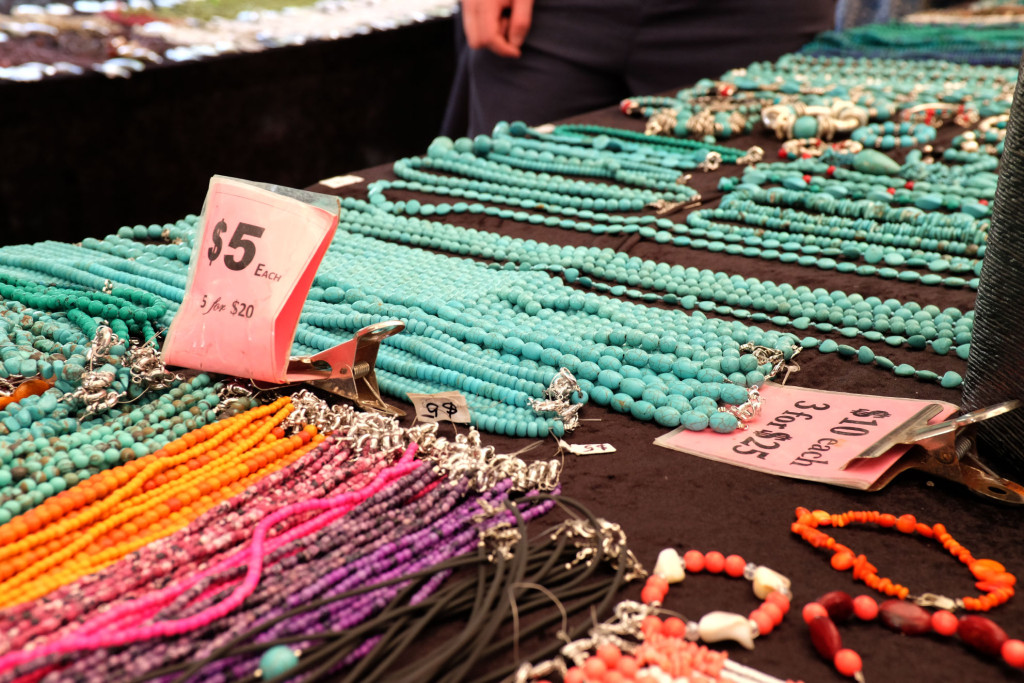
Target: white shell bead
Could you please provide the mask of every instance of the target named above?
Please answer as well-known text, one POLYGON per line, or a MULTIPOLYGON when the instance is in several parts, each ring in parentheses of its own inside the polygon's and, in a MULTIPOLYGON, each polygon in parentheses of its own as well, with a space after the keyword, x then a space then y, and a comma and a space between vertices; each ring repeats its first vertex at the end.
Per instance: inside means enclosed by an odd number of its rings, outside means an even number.
POLYGON ((699 636, 705 643, 712 643, 727 640, 732 640, 740 644, 747 649, 754 649, 753 629, 748 618, 738 614, 721 611, 712 611, 701 618, 698 627, 699 636))
POLYGON ((777 591, 785 595, 790 595, 791 580, 775 571, 765 566, 760 566, 755 569, 752 581, 754 593, 758 598, 764 600, 772 591, 777 591))
POLYGON ((684 580, 685 576, 685 571, 683 561, 676 550, 672 548, 667 548, 660 551, 654 568, 653 573, 663 578, 670 584, 678 583, 684 580))

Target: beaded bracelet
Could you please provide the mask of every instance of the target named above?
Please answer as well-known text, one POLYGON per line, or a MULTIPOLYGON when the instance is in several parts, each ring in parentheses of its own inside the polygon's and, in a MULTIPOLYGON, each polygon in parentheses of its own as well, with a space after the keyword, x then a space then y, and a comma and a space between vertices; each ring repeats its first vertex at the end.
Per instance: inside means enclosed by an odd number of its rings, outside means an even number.
POLYGON ((833 591, 804 606, 801 615, 808 626, 812 643, 821 657, 834 665, 839 673, 863 683, 862 659, 856 651, 842 646, 842 640, 835 622, 847 621, 855 614, 861 621, 872 621, 878 616, 887 627, 904 635, 920 635, 933 632, 945 636, 956 636, 969 647, 989 656, 998 657, 1011 667, 1024 668, 1024 641, 1009 638, 1003 629, 990 619, 975 615, 965 615, 958 618, 951 611, 941 609, 931 614, 920 606, 897 600, 886 600, 879 605, 871 596, 863 595, 853 598, 843 591, 833 591))
POLYGON ((733 578, 744 578, 751 581, 754 594, 764 602, 746 617, 738 614, 721 611, 713 611, 703 616, 699 622, 685 622, 676 616, 664 620, 654 615, 647 616, 642 627, 645 635, 661 634, 668 637, 711 642, 734 640, 748 649, 754 649, 754 639, 761 635, 767 635, 779 625, 789 609, 791 595, 789 579, 766 567, 746 562, 741 556, 734 554, 726 556, 716 550, 705 553, 690 549, 681 558, 674 549, 665 549, 660 553, 654 571, 648 579, 641 593, 641 599, 646 605, 661 606, 668 592, 669 584, 681 582, 685 577, 685 569, 695 574, 704 570, 714 574, 724 574, 733 578))
POLYGON ((986 611, 1005 602, 1014 595, 1015 576, 1005 570, 1003 565, 991 559, 977 559, 951 536, 942 524, 929 525, 921 523, 911 514, 896 516, 875 511, 851 511, 840 514, 830 514, 823 510, 809 510, 800 506, 796 511, 796 520, 791 526, 792 531, 816 548, 824 548, 832 552, 831 565, 837 571, 851 570, 853 578, 886 595, 921 605, 973 611, 986 611), (967 567, 978 582, 977 587, 985 592, 979 597, 970 596, 956 599, 931 594, 911 595, 908 587, 878 576, 876 567, 870 563, 864 554, 855 555, 854 551, 820 530, 822 526, 844 527, 851 524, 873 524, 883 529, 894 528, 904 534, 916 534, 940 542, 945 549, 967 567))

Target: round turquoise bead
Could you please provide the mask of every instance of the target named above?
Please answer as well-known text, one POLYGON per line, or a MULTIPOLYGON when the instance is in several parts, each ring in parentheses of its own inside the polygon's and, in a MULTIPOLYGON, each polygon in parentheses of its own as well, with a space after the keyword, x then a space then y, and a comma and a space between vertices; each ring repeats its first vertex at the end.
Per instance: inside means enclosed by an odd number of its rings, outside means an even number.
POLYGON ((270 648, 264 652, 259 661, 259 667, 262 672, 262 677, 266 679, 274 678, 285 674, 296 666, 299 660, 297 654, 285 645, 278 645, 270 648))

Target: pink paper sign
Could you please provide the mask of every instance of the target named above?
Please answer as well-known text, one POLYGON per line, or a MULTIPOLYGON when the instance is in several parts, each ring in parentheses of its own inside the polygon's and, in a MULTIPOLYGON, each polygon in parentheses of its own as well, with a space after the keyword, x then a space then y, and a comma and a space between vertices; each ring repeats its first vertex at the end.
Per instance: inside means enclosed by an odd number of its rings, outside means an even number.
POLYGON ((922 419, 929 406, 938 405, 942 410, 929 421, 938 422, 959 409, 951 403, 833 392, 767 383, 761 390, 763 405, 761 414, 747 423, 747 429, 722 435, 708 430, 694 432, 679 428, 657 439, 657 445, 767 473, 862 489, 870 488, 910 447, 899 446, 880 452, 876 447, 883 439, 914 419, 922 419))
POLYGON ((286 382, 289 353, 302 306, 338 223, 338 200, 332 197, 268 186, 217 176, 211 181, 200 221, 200 233, 194 245, 185 297, 171 325, 163 350, 167 364, 278 383, 286 382))

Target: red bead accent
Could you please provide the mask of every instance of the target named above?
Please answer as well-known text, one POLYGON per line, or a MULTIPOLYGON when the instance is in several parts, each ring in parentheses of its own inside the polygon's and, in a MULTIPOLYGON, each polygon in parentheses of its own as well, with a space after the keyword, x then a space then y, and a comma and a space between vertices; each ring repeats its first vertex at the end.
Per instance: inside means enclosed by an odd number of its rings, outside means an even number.
POLYGON ((596 655, 606 664, 609 669, 616 668, 623 655, 618 647, 610 643, 604 643, 596 648, 596 655))
POLYGON ((974 615, 968 615, 960 619, 957 634, 964 643, 977 650, 990 655, 999 655, 1003 644, 1009 639, 1005 631, 991 620, 985 617, 974 615))
POLYGON ((1009 639, 1003 643, 1001 650, 1001 656, 1008 665, 1019 668, 1024 668, 1024 642, 1017 639, 1009 639))
POLYGON ((945 636, 951 636, 956 634, 959 624, 958 618, 952 613, 946 610, 940 610, 932 614, 931 619, 931 623, 932 627, 935 632, 945 636))
POLYGON ((830 165, 826 170, 826 176, 829 177, 833 177, 835 172, 836 168, 834 165, 830 165))
POLYGON ((641 600, 646 604, 652 604, 656 602, 658 603, 662 602, 665 596, 664 592, 648 585, 643 588, 641 594, 641 600))
POLYGON ((827 593, 822 596, 816 601, 823 606, 834 621, 844 621, 850 618, 853 613, 853 601, 850 595, 844 591, 838 590, 827 593))
POLYGON ((784 614, 778 606, 765 600, 765 603, 757 610, 766 614, 770 617, 775 625, 780 624, 784 618, 784 614))
POLYGON ((732 554, 725 558, 725 571, 728 576, 735 578, 739 578, 743 576, 743 572, 747 562, 740 556, 735 554, 732 554))
POLYGON ((697 550, 689 550, 684 553, 683 558, 686 570, 695 573, 703 571, 705 564, 705 557, 703 553, 697 550))
POLYGON ((896 630, 906 635, 916 635, 931 632, 931 615, 924 609, 912 603, 896 600, 887 600, 880 605, 879 609, 882 622, 891 629, 896 630))
POLYGON ((586 679, 601 679, 607 671, 607 665, 599 658, 595 656, 591 656, 584 662, 583 671, 586 679))
POLYGON ((750 613, 749 618, 757 624, 758 630, 761 635, 768 635, 774 628, 776 624, 771 616, 766 612, 763 607, 756 609, 750 613))
POLYGON ((838 651, 842 649, 841 637, 834 622, 826 616, 820 616, 809 622, 809 627, 811 640, 817 652, 827 661, 832 661, 838 651))
POLYGON ((663 577, 656 574, 652 574, 648 578, 645 584, 666 594, 669 589, 669 582, 663 577))
POLYGON ((828 617, 828 612, 820 603, 812 602, 805 605, 802 610, 802 617, 806 624, 810 624, 815 619, 819 617, 828 617))
POLYGON ((661 632, 662 624, 662 620, 658 617, 653 615, 649 615, 642 620, 641 625, 641 630, 645 637, 645 638, 649 638, 654 634, 661 632))
POLYGON ((897 530, 903 533, 909 534, 915 532, 917 522, 915 516, 908 514, 898 517, 896 524, 897 530))
POLYGON ((854 612, 858 618, 865 621, 869 621, 876 618, 879 610, 876 600, 870 596, 866 595, 860 595, 853 599, 854 612))
POLYGON ((910 180, 908 180, 905 184, 905 189, 912 190, 914 186, 914 181, 910 180))
POLYGON ((684 636, 686 631, 686 624, 683 620, 676 617, 669 617, 664 620, 661 630, 661 633, 666 636, 679 638, 684 636))
POLYGON ((890 187, 886 190, 890 195, 894 195, 896 190, 892 187, 890 187))
POLYGON ((725 557, 720 551, 711 551, 705 554, 705 569, 712 573, 721 573, 725 567, 725 557))
POLYGON ((585 675, 582 669, 574 666, 568 669, 563 679, 564 683, 584 683, 585 679, 585 675))
POLYGON ((851 649, 846 648, 838 651, 834 658, 834 664, 838 672, 842 675, 849 677, 854 677, 862 668, 862 663, 861 658, 858 653, 851 649))
POLYGON ((791 605, 791 600, 778 591, 773 591, 766 597, 765 602, 773 604, 780 608, 780 609, 784 615, 789 612, 791 605))

